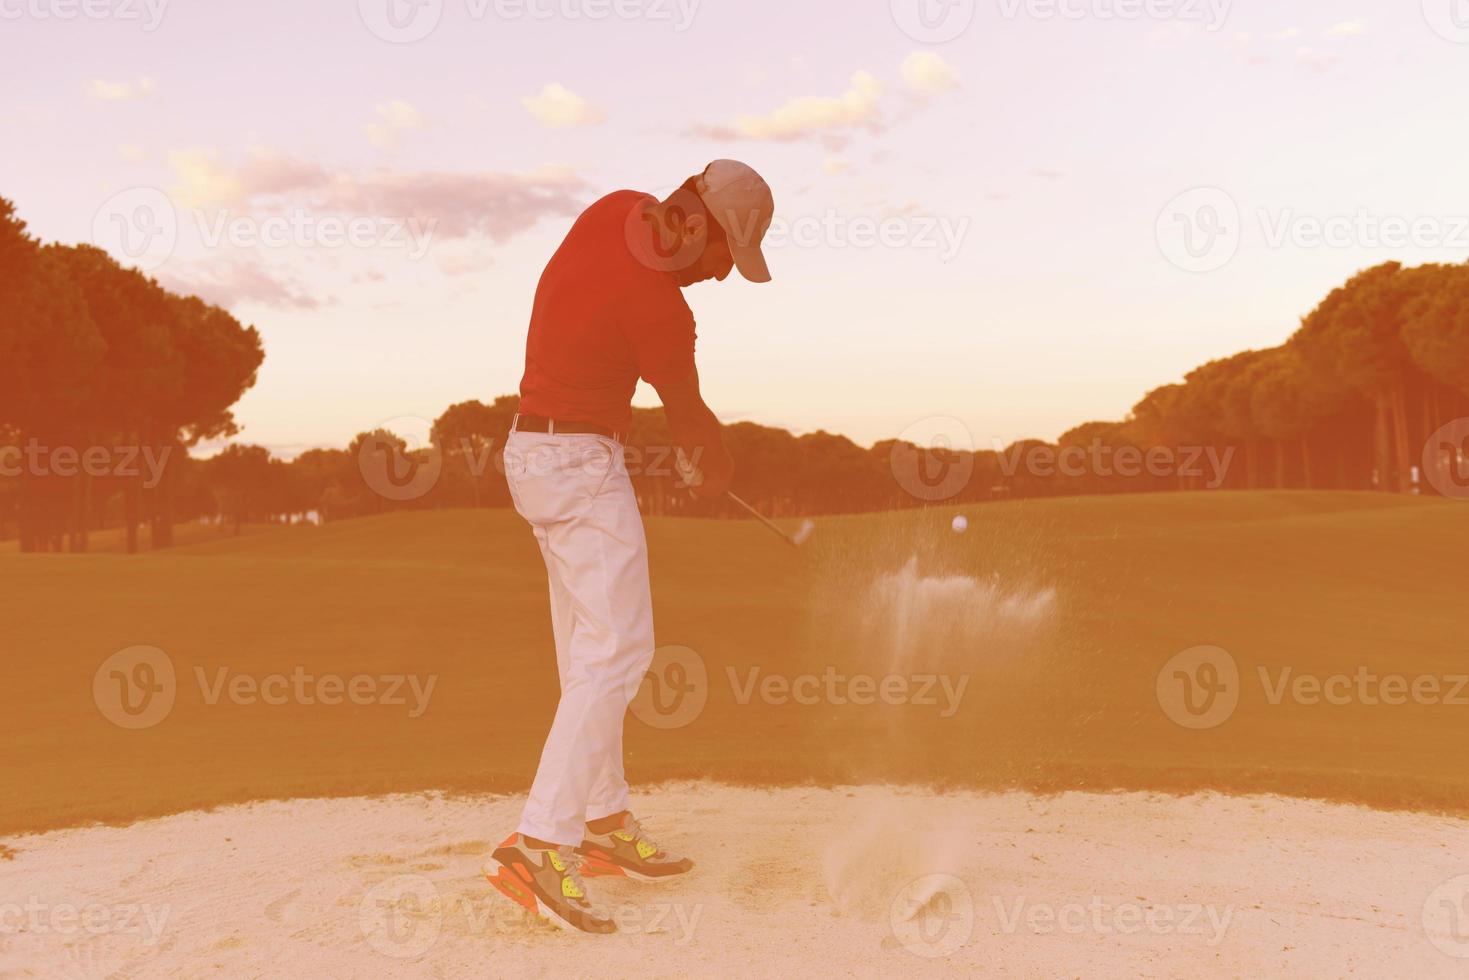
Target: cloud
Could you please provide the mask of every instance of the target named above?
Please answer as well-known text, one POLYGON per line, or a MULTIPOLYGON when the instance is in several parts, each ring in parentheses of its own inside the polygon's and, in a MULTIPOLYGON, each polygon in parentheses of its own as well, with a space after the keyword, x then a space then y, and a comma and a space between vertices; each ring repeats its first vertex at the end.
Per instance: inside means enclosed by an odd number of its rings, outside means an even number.
POLYGON ((1308 47, 1300 47, 1296 53, 1296 60, 1298 65, 1307 69, 1318 72, 1324 72, 1329 70, 1339 63, 1340 57, 1320 52, 1308 47))
POLYGON ((1329 36, 1342 37, 1361 36, 1366 33, 1365 22, 1358 20, 1340 22, 1332 26, 1327 33, 1329 36))
POLYGON ((155 92, 155 84, 151 78, 140 77, 135 81, 111 82, 103 80, 94 80, 90 82, 89 88, 93 97, 105 101, 134 101, 146 98, 155 92))
POLYGON ((385 149, 395 148, 399 143, 403 134, 412 130, 422 129, 426 123, 423 115, 411 104, 402 100, 394 100, 374 106, 376 121, 365 124, 363 128, 370 141, 376 146, 385 149))
POLYGON ((377 173, 361 177, 335 180, 318 194, 319 205, 328 211, 386 216, 432 228, 436 240, 483 236, 498 244, 529 228, 546 215, 576 216, 585 204, 580 193, 585 183, 576 176, 546 172, 530 174, 421 172, 417 173, 377 173))
POLYGON ((851 165, 849 161, 833 157, 825 160, 822 165, 823 172, 828 175, 833 176, 837 176, 851 171, 851 165))
POLYGON ((168 153, 168 161, 177 181, 171 189, 171 196, 184 207, 197 207, 234 204, 240 200, 244 192, 242 184, 233 173, 216 165, 211 154, 193 150, 179 150, 168 153))
POLYGON ((430 229, 436 240, 483 236, 498 244, 525 230, 547 215, 576 216, 584 204, 585 181, 567 168, 550 167, 524 173, 472 172, 330 171, 320 165, 257 149, 239 167, 222 166, 214 155, 196 151, 175 152, 168 158, 179 181, 170 193, 181 206, 193 208, 228 208, 242 215, 267 216, 293 210, 317 217, 378 217, 430 229))
POLYGON ((959 78, 954 68, 937 53, 926 51, 915 51, 907 56, 901 65, 901 75, 910 88, 925 95, 932 95, 959 88, 959 78))
POLYGON ((695 134, 720 139, 743 138, 776 141, 787 141, 828 137, 849 129, 866 128, 875 132, 881 129, 879 105, 883 85, 867 71, 858 71, 852 76, 849 89, 836 97, 808 96, 795 98, 766 115, 740 115, 731 126, 695 127, 695 134))
POLYGON ((1040 167, 1032 170, 1029 175, 1038 179, 1051 180, 1056 180, 1063 179, 1065 175, 1064 172, 1044 167, 1040 167))
POLYGON ((537 95, 522 98, 521 104, 542 125, 549 128, 562 128, 600 124, 606 120, 605 112, 558 83, 547 84, 537 95))
POLYGON ((1299 28, 1291 27, 1277 32, 1265 34, 1265 39, 1269 41, 1281 41, 1294 39, 1300 37, 1302 32, 1299 28))
POLYGON ((167 288, 188 295, 194 295, 226 309, 232 309, 244 302, 285 310, 306 310, 319 308, 321 303, 302 283, 289 274, 267 269, 264 264, 252 259, 230 258, 186 263, 172 263, 158 275, 159 281, 167 288))

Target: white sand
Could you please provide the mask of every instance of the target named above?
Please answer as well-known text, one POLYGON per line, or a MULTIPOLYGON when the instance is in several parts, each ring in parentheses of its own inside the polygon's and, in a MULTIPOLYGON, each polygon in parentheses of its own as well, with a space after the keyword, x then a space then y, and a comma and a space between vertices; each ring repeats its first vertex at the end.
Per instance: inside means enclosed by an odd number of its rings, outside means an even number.
POLYGON ((624 930, 615 937, 572 936, 530 919, 488 887, 478 870, 484 853, 513 823, 521 799, 404 797, 277 802, 180 815, 123 828, 91 828, 9 839, 15 858, 0 861, 0 976, 461 976, 934 975, 961 970, 992 976, 1365 976, 1465 977, 1469 971, 1469 864, 1469 822, 1265 797, 1114 795, 945 795, 872 787, 767 791, 680 783, 639 794, 643 822, 701 863, 685 880, 654 885, 596 878, 594 896, 616 911, 624 930))

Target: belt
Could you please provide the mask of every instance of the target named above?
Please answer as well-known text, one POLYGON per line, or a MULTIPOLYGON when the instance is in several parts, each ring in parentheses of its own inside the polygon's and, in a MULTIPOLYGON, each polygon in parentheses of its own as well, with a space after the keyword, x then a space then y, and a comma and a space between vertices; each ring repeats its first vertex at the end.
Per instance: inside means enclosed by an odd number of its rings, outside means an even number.
POLYGON ((625 443, 627 434, 617 432, 607 427, 585 422, 553 419, 539 415, 517 413, 512 423, 511 431, 553 434, 593 434, 610 438, 619 443, 625 443))

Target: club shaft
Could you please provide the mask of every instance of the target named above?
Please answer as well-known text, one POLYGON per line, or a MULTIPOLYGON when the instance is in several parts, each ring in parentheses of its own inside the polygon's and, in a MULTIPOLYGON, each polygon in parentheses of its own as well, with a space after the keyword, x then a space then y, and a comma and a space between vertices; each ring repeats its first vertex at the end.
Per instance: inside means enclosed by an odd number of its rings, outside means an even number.
POLYGON ((794 548, 798 547, 795 541, 779 527, 763 515, 751 505, 731 491, 727 491, 727 497, 780 537, 788 544, 794 548))

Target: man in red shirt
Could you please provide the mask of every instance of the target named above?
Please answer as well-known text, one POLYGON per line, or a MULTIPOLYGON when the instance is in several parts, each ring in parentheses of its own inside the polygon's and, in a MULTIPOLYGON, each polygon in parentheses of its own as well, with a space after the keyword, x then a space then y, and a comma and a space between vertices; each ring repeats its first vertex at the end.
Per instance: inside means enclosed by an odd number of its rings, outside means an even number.
POLYGON ((773 215, 773 195, 763 178, 744 163, 718 159, 663 201, 634 191, 609 193, 582 213, 542 274, 531 315, 520 408, 504 453, 507 482, 517 510, 532 527, 546 564, 562 695, 518 829, 494 851, 486 868, 498 890, 565 927, 600 933, 614 932, 615 924, 591 902, 581 872, 659 879, 685 873, 693 864, 654 843, 630 813, 622 762, 622 720, 655 651, 645 537, 623 452, 637 380, 653 385, 665 407, 676 449, 690 464, 687 479, 697 497, 718 498, 728 489, 734 468, 717 419, 701 398, 695 360, 695 322, 680 289, 706 279, 724 280, 734 267, 754 283, 771 279, 760 245, 773 215))

